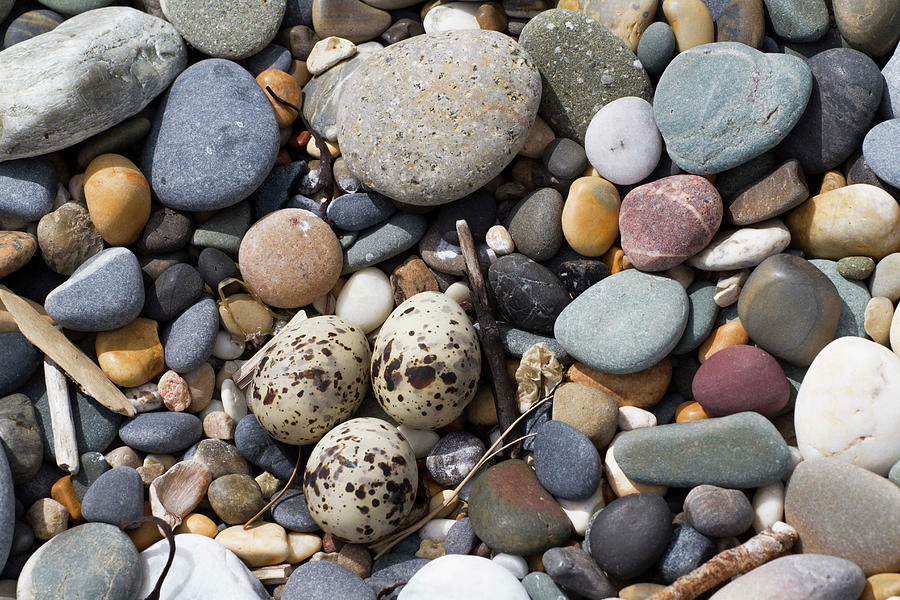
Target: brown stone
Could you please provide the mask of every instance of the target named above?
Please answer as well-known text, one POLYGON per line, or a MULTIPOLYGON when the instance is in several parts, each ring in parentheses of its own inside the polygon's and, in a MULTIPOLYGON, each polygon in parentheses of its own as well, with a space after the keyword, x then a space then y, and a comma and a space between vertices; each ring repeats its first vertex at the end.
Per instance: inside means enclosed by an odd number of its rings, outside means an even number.
POLYGON ((739 319, 726 323, 715 329, 711 335, 702 343, 698 350, 698 360, 702 364, 714 354, 719 351, 731 346, 748 344, 749 337, 740 320, 739 319))
POLYGON ((890 53, 895 47, 900 39, 900 14, 896 2, 880 0, 836 0, 831 3, 835 20, 842 37, 851 47, 873 57, 879 57, 890 53))
POLYGON ((489 2, 479 6, 475 16, 479 27, 484 30, 505 31, 508 20, 501 4, 494 2, 489 2))
POLYGON ((711 417, 697 401, 685 401, 676 408, 675 419, 675 423, 680 423, 707 419, 711 417))
POLYGON ((321 39, 312 28, 304 25, 297 25, 288 29, 281 30, 278 35, 278 42, 282 45, 290 49, 292 56, 299 61, 305 62, 316 43, 321 39))
POLYGON ((51 498, 65 507, 68 512, 70 518, 74 521, 79 521, 82 519, 81 502, 76 493, 73 484, 71 475, 66 475, 55 482, 51 488, 51 498))
POLYGON ((35 237, 28 233, 17 231, 0 231, 0 278, 4 277, 14 272, 26 264, 32 257, 35 253, 37 248, 37 242, 35 237))
POLYGON ((95 348, 99 365, 103 371, 115 384, 125 387, 137 387, 149 381, 164 370, 164 351, 158 336, 156 321, 138 317, 135 321, 121 328, 110 331, 99 332, 96 337, 95 348))
POLYGON ((552 419, 567 423, 585 435, 599 450, 607 446, 615 434, 617 426, 618 404, 614 396, 595 386, 569 382, 559 386, 553 396, 552 419))
POLYGON ((726 6, 723 12, 716 21, 716 42, 722 42, 729 41, 742 43, 757 49, 761 46, 765 31, 765 26, 763 6, 763 0, 732 0, 726 6))
POLYGON ((649 409, 658 403, 665 393, 671 380, 672 374, 671 363, 667 357, 657 364, 639 372, 627 374, 615 374, 605 373, 594 369, 583 363, 576 363, 570 367, 567 373, 567 379, 574 382, 589 385, 600 389, 611 395, 619 406, 634 406, 644 409, 649 409))
POLYGON ((804 175, 799 163, 796 159, 791 159, 782 164, 773 172, 738 193, 733 199, 729 200, 725 209, 725 220, 729 223, 737 225, 747 225, 757 223, 781 214, 801 204, 809 198, 809 192, 804 175))
POLYGON ((219 314, 222 325, 227 331, 241 339, 246 340, 248 336, 261 336, 271 334, 273 327, 273 318, 264 305, 255 300, 250 294, 241 293, 228 297, 228 302, 219 302, 219 314))
POLYGON ((256 81, 265 92, 273 108, 278 126, 282 128, 289 126, 298 117, 298 112, 292 108, 276 100, 265 88, 270 87, 277 97, 298 107, 301 106, 303 97, 301 88, 295 79, 287 73, 278 69, 268 69, 256 76, 256 81))
POLYGON ((181 374, 189 388, 190 398, 190 404, 186 411, 194 413, 202 411, 208 407, 211 401, 215 386, 216 375, 214 370, 209 363, 204 363, 195 370, 181 374))
POLYGON ((149 184, 139 168, 126 157, 115 154, 102 154, 91 161, 85 172, 84 193, 87 206, 92 221, 97 230, 106 242, 115 246, 128 246, 138 239, 149 218, 151 194, 149 184))
POLYGON ((315 31, 318 36, 323 39, 330 36, 342 37, 358 44, 376 38, 390 26, 392 21, 390 13, 370 6, 359 0, 314 0, 312 8, 312 18, 315 31))
POLYGON ((390 276, 390 280, 395 305, 397 306, 410 297, 419 293, 429 291, 440 292, 439 285, 434 275, 419 256, 410 256, 399 266, 394 269, 390 276))
POLYGON ((229 440, 233 439, 236 426, 235 422, 228 414, 223 411, 212 411, 205 416, 203 420, 203 429, 205 436, 212 439, 229 440))
POLYGON ((56 210, 42 217, 37 226, 37 239, 43 261, 54 271, 63 275, 71 275, 82 263, 102 250, 104 246, 103 239, 95 227, 86 208, 74 202, 68 202, 56 210))

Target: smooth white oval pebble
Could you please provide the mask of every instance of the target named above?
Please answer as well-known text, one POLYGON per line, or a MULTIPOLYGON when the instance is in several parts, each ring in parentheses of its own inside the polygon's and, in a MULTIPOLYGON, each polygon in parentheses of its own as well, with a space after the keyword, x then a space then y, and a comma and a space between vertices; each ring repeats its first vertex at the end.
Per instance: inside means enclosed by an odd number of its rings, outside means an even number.
POLYGON ((236 339, 227 331, 221 330, 216 334, 215 344, 212 353, 215 357, 224 360, 232 360, 240 357, 243 353, 245 346, 244 342, 236 339))
POLYGON ((617 421, 619 429, 623 431, 630 431, 636 429, 657 426, 657 417, 652 413, 643 409, 633 406, 623 406, 618 408, 618 412, 617 421))
POLYGON ((475 16, 479 7, 479 3, 461 2, 452 2, 430 8, 423 20, 423 26, 426 33, 432 33, 457 30, 476 30, 480 28, 475 16))
POLYGON ((380 327, 391 313, 394 307, 393 293, 389 279, 381 270, 375 267, 368 267, 354 273, 347 281, 337 298, 335 306, 335 315, 345 319, 361 328, 365 333, 369 333, 380 327))
POLYGON ((596 511, 605 506, 603 494, 602 480, 596 491, 589 498, 581 500, 569 500, 557 498, 557 502, 569 518, 573 526, 574 531, 579 535, 585 535, 588 523, 591 517, 596 511))
POLYGON ((450 285, 444 293, 459 304, 467 303, 471 303, 471 293, 469 288, 463 282, 455 282, 450 285))
POLYGON ((727 271, 754 267, 770 256, 779 253, 789 245, 791 239, 790 230, 778 219, 771 219, 735 230, 727 230, 717 233, 708 246, 687 261, 689 265, 705 271, 727 271))
POLYGON ((774 523, 783 519, 784 509, 784 500, 785 488, 783 482, 776 480, 766 485, 759 487, 754 494, 752 504, 754 513, 753 526, 755 531, 759 532, 774 524, 774 523))
POLYGON ((450 529, 456 522, 454 519, 444 519, 440 518, 428 521, 419 533, 421 539, 432 541, 436 543, 440 543, 444 541, 450 529))
POLYGON ((442 556, 432 560, 422 567, 399 592, 398 600, 474 600, 479 599, 504 600, 530 600, 529 595, 518 579, 502 566, 486 558, 468 555, 451 554, 442 556))
POLYGON ((425 458, 439 440, 441 436, 433 431, 413 428, 403 425, 397 426, 401 433, 409 443, 416 458, 425 458))
POLYGON ((491 559, 506 569, 515 576, 519 580, 523 579, 529 572, 527 561, 522 556, 505 553, 498 553, 491 559))
POLYGON ((231 379, 226 379, 223 383, 221 389, 221 398, 223 409, 236 423, 248 414, 248 408, 244 394, 231 379))
POLYGON ((514 241, 506 228, 502 225, 493 225, 487 232, 485 239, 487 245, 498 257, 512 253, 515 249, 514 241))
POLYGON ((630 185, 638 182, 650 175, 658 163, 662 152, 662 139, 655 123, 652 105, 644 99, 637 97, 622 97, 603 106, 593 117, 587 129, 585 137, 585 150, 588 160, 601 176, 615 184, 630 185))

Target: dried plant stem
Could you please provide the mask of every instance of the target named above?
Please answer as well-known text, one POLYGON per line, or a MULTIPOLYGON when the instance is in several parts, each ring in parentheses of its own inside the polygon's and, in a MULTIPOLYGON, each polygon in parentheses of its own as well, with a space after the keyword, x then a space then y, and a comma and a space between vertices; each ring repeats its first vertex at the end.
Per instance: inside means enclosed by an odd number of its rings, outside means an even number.
POLYGON ((278 501, 291 485, 298 472, 302 456, 302 452, 298 447, 298 454, 291 476, 282 489, 277 495, 270 499, 268 503, 257 513, 243 525, 243 529, 247 529, 267 510, 278 501))
POLYGON ((720 553, 696 569, 678 579, 669 586, 651 596, 648 600, 691 600, 736 575, 745 573, 788 552, 798 539, 798 533, 793 527, 779 521, 741 545, 720 553))

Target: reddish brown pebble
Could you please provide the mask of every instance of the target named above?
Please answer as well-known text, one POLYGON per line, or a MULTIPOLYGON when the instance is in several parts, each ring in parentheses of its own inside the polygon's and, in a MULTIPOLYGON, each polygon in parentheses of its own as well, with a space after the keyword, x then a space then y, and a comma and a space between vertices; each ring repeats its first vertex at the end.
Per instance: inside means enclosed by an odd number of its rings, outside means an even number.
POLYGON ((37 243, 35 237, 28 233, 17 231, 0 231, 0 277, 4 277, 14 272, 26 264, 33 256, 37 248, 37 243))
POLYGON ((476 20, 479 26, 482 30, 505 31, 508 20, 501 3, 491 2, 480 5, 476 13, 476 20))
POLYGON ((721 224, 723 209, 722 199, 715 187, 704 178, 694 175, 674 175, 637 187, 627 194, 622 203, 619 216, 619 226, 623 251, 635 268, 648 271, 662 271, 678 265, 704 248, 709 243, 721 224))
POLYGON ((330 533, 325 533, 322 539, 323 544, 322 551, 327 552, 325 553, 337 552, 341 549, 344 543, 330 533))
POLYGON ((206 437, 215 439, 226 440, 230 440, 234 438, 234 433, 236 425, 234 421, 228 414, 223 411, 214 411, 207 414, 203 421, 203 430, 206 437))
POLYGON ((398 305, 413 295, 427 291, 440 292, 436 278, 422 259, 417 256, 410 256, 390 274, 390 279, 395 305, 398 305))
POLYGON ((170 369, 162 375, 157 385, 157 390, 167 408, 172 411, 179 412, 186 410, 191 405, 191 397, 189 387, 187 383, 180 375, 170 369))
POLYGON ((715 416, 723 416, 745 411, 755 411, 767 416, 773 416, 783 409, 789 400, 790 386, 778 361, 764 350, 748 345, 735 345, 721 350, 702 364, 693 379, 692 390, 695 400, 700 403, 706 412, 715 416))

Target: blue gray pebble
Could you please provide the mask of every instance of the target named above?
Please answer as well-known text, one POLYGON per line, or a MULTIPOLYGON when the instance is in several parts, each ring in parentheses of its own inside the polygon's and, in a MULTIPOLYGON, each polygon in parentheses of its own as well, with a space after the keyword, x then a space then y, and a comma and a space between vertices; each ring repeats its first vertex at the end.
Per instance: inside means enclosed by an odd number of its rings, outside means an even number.
POLYGON ((163 331, 162 338, 166 363, 173 370, 180 373, 188 372, 200 367, 211 356, 219 326, 219 317, 215 301, 210 297, 205 297, 182 313, 163 331))
POLYGON ((143 516, 144 486, 140 476, 133 467, 122 466, 105 472, 89 487, 82 501, 82 513, 86 521, 104 522, 116 525, 121 521, 131 521, 143 516))
POLYGON ((51 211, 58 185, 55 167, 47 158, 42 156, 8 161, 0 163, 0 217, 17 219, 28 222, 36 221, 51 211))
POLYGON ((199 418, 192 414, 173 412, 151 412, 136 415, 121 426, 119 430, 119 435, 123 442, 134 449, 142 452, 159 453, 172 453, 184 450, 200 439, 202 435, 202 424, 199 418))

